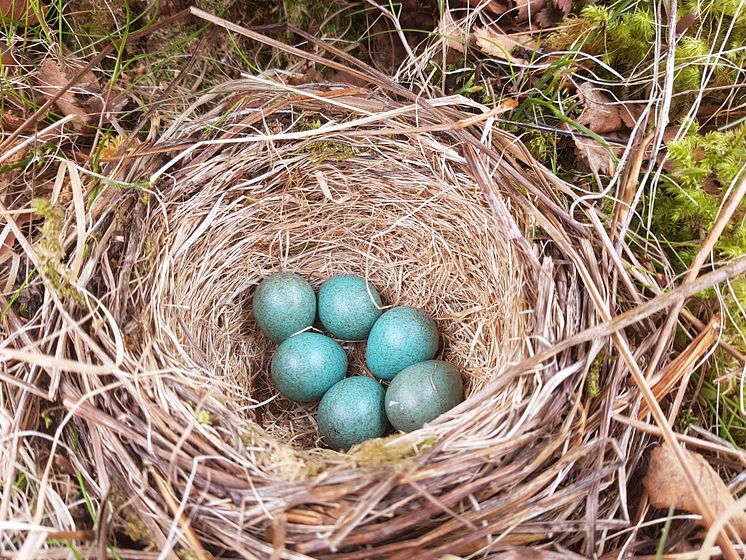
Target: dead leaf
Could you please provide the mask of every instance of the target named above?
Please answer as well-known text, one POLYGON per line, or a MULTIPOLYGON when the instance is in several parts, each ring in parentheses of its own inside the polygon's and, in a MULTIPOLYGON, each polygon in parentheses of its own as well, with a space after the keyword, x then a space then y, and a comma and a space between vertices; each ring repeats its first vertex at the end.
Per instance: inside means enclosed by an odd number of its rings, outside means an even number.
MULTIPOLYGON (((56 100, 55 104, 64 115, 72 115, 81 123, 89 123, 94 115, 100 113, 102 108, 101 91, 98 80, 93 72, 89 71, 83 76, 81 80, 56 100)), ((44 96, 49 98, 53 96, 73 79, 82 65, 82 61, 69 55, 63 63, 51 57, 41 63, 38 79, 39 89, 44 96)))
POLYGON ((698 18, 698 13, 694 12, 683 15, 679 20, 676 25, 675 33, 678 38, 685 33, 688 29, 698 18))
POLYGON ((578 93, 584 105, 583 111, 577 120, 581 124, 588 126, 591 130, 597 133, 605 133, 619 130, 623 124, 618 105, 613 105, 610 99, 598 88, 588 82, 583 82, 578 88, 578 93))
MULTIPOLYGON (((16 241, 16 236, 9 224, 4 228, 0 230, 0 262, 4 262, 13 251, 13 248, 16 241)), ((21 214, 14 218, 6 216, 6 219, 10 219, 15 221, 16 226, 20 228, 31 220, 33 214, 29 213, 27 214, 21 214)))
POLYGON ((585 162, 592 171, 604 175, 613 175, 615 172, 615 165, 612 158, 607 149, 594 140, 589 138, 584 138, 574 135, 573 138, 575 147, 575 151, 578 158, 585 162))
MULTIPOLYGON (((29 4, 28 0, 0 0, 0 16, 9 19, 18 24, 31 25, 35 25, 39 23, 39 21, 33 9, 29 9, 29 4)), ((43 14, 43 7, 40 6, 43 14)))
POLYGON ((520 62, 522 59, 512 54, 516 47, 531 48, 535 48, 535 41, 529 34, 503 34, 486 27, 475 30, 472 36, 478 48, 487 55, 513 62, 520 62))
POLYGON ((516 10, 515 20, 518 22, 526 22, 535 18, 539 11, 545 8, 547 4, 547 0, 515 0, 516 10))
POLYGON ((0 128, 4 131, 14 131, 20 127, 25 121, 25 118, 8 111, 4 113, 0 119, 0 128))
POLYGON ((569 14, 572 9, 572 0, 552 0, 552 3, 565 15, 569 14))
POLYGON ((325 80, 323 75, 313 67, 308 67, 302 75, 297 74, 287 78, 287 83, 294 86, 315 83, 321 83, 325 80))
MULTIPOLYGON (((650 503, 655 507, 661 509, 673 508, 701 515, 696 502, 689 491, 685 476, 676 459, 673 451, 666 443, 652 449, 648 471, 643 480, 643 484, 650 497, 650 503)), ((734 504, 735 500, 723 481, 704 458, 700 454, 682 450, 692 473, 711 509, 717 518, 723 514, 734 504)), ((746 538, 746 512, 742 512, 730 518, 730 523, 742 538, 746 538)))
POLYGON ((10 49, 4 42, 0 41, 0 60, 3 66, 7 67, 10 66, 15 66, 18 64, 13 55, 10 49))
POLYGON ((625 103, 616 106, 618 109, 620 118, 627 128, 633 128, 644 112, 646 104, 642 103, 625 102, 625 103))
POLYGON ((448 48, 463 53, 465 52, 468 39, 468 35, 456 22, 451 15, 450 10, 446 10, 439 22, 438 27, 439 36, 445 39, 446 44, 448 48))

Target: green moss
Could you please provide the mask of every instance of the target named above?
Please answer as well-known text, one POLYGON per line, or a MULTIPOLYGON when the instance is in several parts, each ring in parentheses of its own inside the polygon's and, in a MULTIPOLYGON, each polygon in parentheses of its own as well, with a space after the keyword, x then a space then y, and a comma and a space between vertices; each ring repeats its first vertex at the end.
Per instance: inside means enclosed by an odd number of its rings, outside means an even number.
POLYGON ((52 205, 50 201, 43 199, 34 199, 31 204, 35 213, 45 219, 40 229, 40 235, 34 247, 38 261, 38 266, 47 287, 55 291, 61 300, 74 302, 83 307, 85 302, 81 294, 75 286, 75 279, 63 261, 65 254, 61 239, 63 234, 64 214, 60 208, 52 205))
POLYGON ((592 399, 601 395, 601 381, 600 377, 602 368, 608 356, 606 352, 601 351, 593 361, 589 369, 586 382, 586 392, 592 399))
POLYGON ((196 417, 196 421, 200 424, 204 425, 211 426, 213 422, 213 414, 208 411, 203 409, 198 411, 196 417))
POLYGON ((378 466, 390 464, 395 464, 409 459, 413 457, 423 450, 433 446, 437 440, 429 440, 416 444, 397 441, 401 434, 395 434, 387 437, 372 439, 353 447, 349 453, 356 463, 363 466, 378 466))
MULTIPOLYGON (((674 264, 682 273, 689 267, 702 241, 711 230, 730 186, 740 180, 740 175, 746 166, 746 127, 742 125, 725 131, 715 131, 701 134, 695 123, 685 137, 669 144, 667 153, 674 169, 662 181, 654 199, 649 200, 653 207, 652 224, 655 234, 669 242, 674 264)), ((732 281, 729 289, 721 290, 722 301, 730 315, 726 320, 724 337, 734 345, 746 350, 746 320, 740 307, 746 305, 746 279, 739 278, 732 281)), ((725 260, 736 258, 746 254, 746 205, 742 205, 728 224, 713 249, 715 260, 725 260)), ((717 294, 713 289, 700 295, 706 298, 715 298, 717 294)))

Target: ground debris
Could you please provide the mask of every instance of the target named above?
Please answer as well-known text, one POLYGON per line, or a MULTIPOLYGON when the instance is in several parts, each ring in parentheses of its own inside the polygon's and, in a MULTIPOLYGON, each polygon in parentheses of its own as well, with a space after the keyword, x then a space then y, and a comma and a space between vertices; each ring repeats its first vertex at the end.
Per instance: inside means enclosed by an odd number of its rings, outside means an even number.
MULTIPOLYGON (((650 455, 650 463, 647 474, 643 480, 643 484, 649 495, 651 505, 660 509, 672 508, 702 515, 695 500, 689 491, 685 475, 680 467, 670 446, 663 444, 653 449, 650 455)), ((682 450, 691 471, 716 517, 721 516, 733 506, 735 499, 722 480, 702 455, 688 451, 682 450)), ((742 538, 746 538, 746 514, 742 511, 730 518, 731 524, 742 538)))
MULTIPOLYGON (((89 123, 95 115, 100 114, 103 105, 101 98, 102 91, 97 78, 93 71, 88 71, 81 80, 57 99, 54 104, 65 116, 72 115, 80 123, 89 123)), ((79 70, 78 66, 82 67, 82 61, 72 56, 67 56, 63 62, 51 56, 41 63, 37 80, 41 94, 47 98, 53 97, 62 88, 74 79, 79 70)))

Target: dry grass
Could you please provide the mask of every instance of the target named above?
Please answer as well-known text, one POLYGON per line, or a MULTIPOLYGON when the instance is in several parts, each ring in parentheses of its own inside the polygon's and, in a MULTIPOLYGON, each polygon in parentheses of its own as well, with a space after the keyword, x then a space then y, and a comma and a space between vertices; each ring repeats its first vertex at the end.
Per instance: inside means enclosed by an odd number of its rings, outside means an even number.
MULTIPOLYGON (((662 521, 629 510, 640 501, 631 478, 639 474, 649 431, 671 441, 676 438, 649 386, 670 381, 671 370, 641 378, 654 352, 668 365, 672 340, 666 312, 699 291, 746 271, 744 259, 676 286, 672 277, 654 277, 623 238, 611 241, 595 201, 540 166, 517 139, 493 126, 499 112, 457 96, 420 98, 359 63, 356 72, 379 87, 375 90, 330 86, 291 87, 252 76, 208 92, 149 142, 129 145, 95 174, 86 165, 62 159, 59 176, 70 197, 51 196, 64 213, 58 233, 65 257, 51 268, 37 227, 19 227, 14 220, 30 203, 21 196, 0 210, 20 244, 18 259, 39 273, 23 288, 22 267, 4 265, 0 284, 38 295, 27 319, 3 292, 0 406, 0 483, 0 550, 56 558, 60 539, 93 543, 84 553, 104 555, 107 542, 114 542, 124 558, 162 550, 160 557, 329 558, 438 558, 450 554, 519 558, 528 544, 539 557, 577 553, 616 556, 640 540, 636 529, 662 521), (419 431, 368 442, 344 454, 319 448, 311 407, 278 399, 266 377, 272 347, 255 332, 248 303, 259 279, 276 270, 293 270, 317 284, 332 273, 353 272, 370 278, 388 305, 420 305, 435 317, 443 334, 443 356, 459 365, 467 377, 468 399, 458 408, 419 431), (658 427, 641 428, 637 416, 643 406, 652 412, 658 427)), ((363 373, 359 349, 353 350, 353 372, 363 373)), ((665 260, 656 247, 646 247, 653 259, 665 260)), ((20 172, 14 188, 31 178, 20 172)), ((705 441, 710 452, 728 450, 705 441)))

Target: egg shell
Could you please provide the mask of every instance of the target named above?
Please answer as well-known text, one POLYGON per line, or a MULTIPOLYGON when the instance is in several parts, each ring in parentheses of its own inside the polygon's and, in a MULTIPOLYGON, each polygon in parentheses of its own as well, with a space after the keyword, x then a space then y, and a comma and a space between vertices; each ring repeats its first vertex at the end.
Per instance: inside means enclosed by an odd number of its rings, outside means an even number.
POLYGON ((376 321, 369 335, 366 351, 366 362, 369 370, 380 379, 389 380, 409 365, 432 359, 438 351, 438 331, 434 322, 423 310, 412 307, 396 307, 387 311, 376 321))
POLYGON ((319 318, 325 329, 336 338, 353 341, 365 339, 376 321, 381 315, 381 299, 375 288, 363 278, 355 275, 337 275, 323 282, 320 287, 318 298, 318 312, 319 318))
POLYGON ((385 408, 388 419, 397 430, 408 432, 421 428, 424 424, 431 421, 463 401, 463 383, 459 371, 451 364, 437 359, 411 365, 400 372, 391 382, 386 392, 385 401, 385 408))
POLYGON ((287 272, 280 272, 272 275, 263 280, 257 288, 252 301, 254 318, 260 329, 275 343, 280 343, 296 333, 313 325, 316 314, 316 299, 313 289, 307 281, 296 274, 287 272))
POLYGON ((383 436, 388 428, 388 423, 384 409, 385 389, 376 381, 370 377, 354 376, 342 380, 329 389, 321 400, 318 409, 318 422, 319 432, 329 447, 336 449, 346 449, 369 439, 383 436))
POLYGON ((301 402, 318 401, 336 383, 343 379, 348 365, 347 357, 343 349, 336 341, 319 333, 305 332, 290 337, 279 346, 271 362, 271 379, 281 394, 290 399, 301 402))

